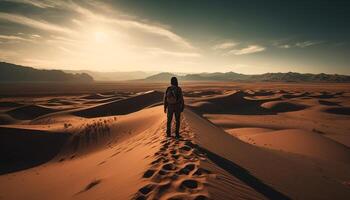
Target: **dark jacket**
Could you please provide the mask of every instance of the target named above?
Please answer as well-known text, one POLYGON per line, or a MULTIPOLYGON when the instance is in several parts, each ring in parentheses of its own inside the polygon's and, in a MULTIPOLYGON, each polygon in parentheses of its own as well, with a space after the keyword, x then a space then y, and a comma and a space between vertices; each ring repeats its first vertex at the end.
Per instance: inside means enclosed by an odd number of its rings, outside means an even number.
POLYGON ((170 107, 171 105, 172 109, 179 110, 181 113, 184 109, 184 100, 182 91, 181 87, 177 86, 169 86, 166 91, 164 95, 164 110, 165 110, 169 107, 170 107), (167 97, 166 97, 168 90, 172 87, 177 87, 177 103, 175 104, 169 104, 167 101, 167 97))

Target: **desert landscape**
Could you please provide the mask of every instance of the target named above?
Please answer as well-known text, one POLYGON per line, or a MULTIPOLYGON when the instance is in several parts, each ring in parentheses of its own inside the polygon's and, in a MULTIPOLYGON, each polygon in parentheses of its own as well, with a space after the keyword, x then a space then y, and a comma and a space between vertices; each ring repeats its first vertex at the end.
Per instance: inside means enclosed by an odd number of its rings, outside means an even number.
POLYGON ((150 0, 144 1, 118 0, 0 0, 0 200, 350 200, 350 0, 309 0, 305 1, 247 0, 150 0))
POLYGON ((0 133, 1 140, 0 199, 9 199, 348 199, 350 195, 350 143, 349 126, 350 95, 349 84, 252 83, 199 83, 185 82, 181 85, 184 91, 186 108, 182 117, 181 136, 180 140, 165 137, 165 128, 166 116, 163 112, 162 102, 166 83, 153 84, 147 83, 141 87, 136 84, 128 84, 117 83, 94 86, 84 94, 65 94, 59 93, 61 85, 56 86, 57 95, 53 90, 49 95, 34 89, 31 94, 5 94, 1 96, 0 133), (155 90, 147 90, 152 86, 155 90), (112 86, 119 89, 111 90, 112 86))

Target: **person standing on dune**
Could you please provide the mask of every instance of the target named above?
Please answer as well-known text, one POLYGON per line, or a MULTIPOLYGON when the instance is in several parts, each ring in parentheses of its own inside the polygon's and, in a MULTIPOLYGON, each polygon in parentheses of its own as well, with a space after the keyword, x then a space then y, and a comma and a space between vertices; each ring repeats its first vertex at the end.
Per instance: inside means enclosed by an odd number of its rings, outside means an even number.
POLYGON ((167 132, 166 130, 167 137, 171 137, 171 125, 173 117, 173 115, 175 115, 176 127, 176 138, 180 137, 179 133, 180 125, 180 121, 181 113, 183 112, 184 108, 184 100, 182 92, 182 90, 178 85, 178 81, 176 77, 172 77, 171 80, 171 86, 169 86, 166 90, 164 97, 164 112, 167 113, 167 132))

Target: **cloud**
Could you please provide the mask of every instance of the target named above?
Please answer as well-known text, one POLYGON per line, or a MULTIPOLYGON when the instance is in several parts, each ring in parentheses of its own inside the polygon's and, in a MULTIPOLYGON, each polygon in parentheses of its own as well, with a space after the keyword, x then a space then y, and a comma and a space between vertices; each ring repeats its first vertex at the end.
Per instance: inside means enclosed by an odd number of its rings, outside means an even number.
POLYGON ((225 43, 221 43, 214 46, 213 47, 214 50, 219 50, 228 49, 233 47, 237 45, 238 45, 238 43, 232 42, 223 42, 225 43))
POLYGON ((53 24, 43 21, 41 21, 33 19, 19 15, 15 14, 11 14, 0 12, 0 19, 24 25, 30 27, 44 30, 48 31, 52 31, 70 34, 74 33, 75 32, 70 29, 53 24))
POLYGON ((0 39, 6 40, 10 40, 25 41, 32 41, 29 39, 17 36, 9 35, 0 35, 0 39))
POLYGON ((141 31, 151 33, 160 36, 165 37, 174 42, 184 47, 191 49, 195 48, 194 47, 182 37, 164 27, 134 20, 128 19, 123 19, 119 17, 107 17, 103 15, 99 14, 95 14, 95 13, 89 10, 78 5, 75 5, 75 11, 85 16, 86 17, 105 22, 109 23, 113 23, 121 26, 127 28, 133 28, 137 29, 141 31))
POLYGON ((297 47, 303 48, 316 45, 321 43, 323 42, 317 41, 306 41, 302 42, 299 42, 294 45, 297 47))
POLYGON ((277 47, 287 49, 293 47, 291 45, 285 44, 284 45, 280 45, 277 47))
MULTIPOLYGON (((75 12, 75 13, 81 15, 85 19, 91 19, 105 23, 109 23, 117 25, 126 29, 136 29, 140 32, 144 32, 153 34, 157 36, 164 37, 177 44, 180 46, 190 49, 195 49, 190 43, 180 36, 167 28, 162 26, 139 21, 135 19, 129 19, 124 16, 122 17, 115 14, 111 14, 105 15, 101 12, 97 14, 97 12, 83 7, 76 3, 71 1, 66 2, 64 1, 58 1, 59 3, 53 1, 21 0, 15 1, 45 8, 52 7, 57 7, 75 12)), ((75 32, 72 29, 47 22, 26 17, 21 15, 15 14, 11 14, 0 12, 0 19, 31 27, 49 31, 53 31, 71 34, 75 32)), ((70 21, 81 26, 82 22, 78 19, 75 18, 70 21)), ((107 5, 103 6, 100 8, 108 9, 107 5)), ((91 4, 91 6, 96 6, 96 4, 91 4)), ((110 12, 110 10, 106 10, 106 13, 110 12)))
POLYGON ((232 54, 235 55, 243 55, 255 53, 264 51, 265 49, 266 48, 258 45, 250 45, 250 46, 240 49, 235 49, 231 50, 225 54, 228 55, 232 54))
MULTIPOLYGON (((223 54, 224 55, 242 55, 255 53, 260 52, 265 50, 265 47, 257 45, 251 45, 241 48, 237 48, 233 49, 231 48, 235 47, 239 45, 239 43, 234 42, 230 41, 232 42, 226 42, 218 44, 214 46, 213 47, 214 50, 228 50, 230 51, 223 54), (229 49, 232 49, 230 50, 229 49)), ((242 46, 241 44, 240 46, 242 46)))
POLYGON ((0 56, 1 60, 7 61, 8 60, 10 61, 12 59, 17 56, 18 56, 18 53, 15 51, 8 50, 4 50, 0 49, 0 56))
POLYGON ((5 0, 3 1, 14 2, 19 3, 26 4, 40 8, 52 8, 56 6, 54 5, 56 5, 61 1, 47 0, 5 0))
POLYGON ((62 43, 70 45, 80 44, 81 42, 78 40, 73 39, 71 38, 60 36, 55 35, 51 35, 50 38, 51 39, 46 40, 47 42, 58 43, 62 43))
POLYGON ((41 36, 37 34, 33 34, 29 37, 34 38, 41 38, 41 36))
MULTIPOLYGON (((46 0, 42 1, 36 0, 15 0, 18 2, 25 4, 35 12, 30 15, 12 12, 11 9, 0 12, 0 22, 10 22, 15 31, 12 35, 11 39, 23 40, 21 38, 39 42, 34 46, 30 46, 23 43, 17 45, 8 44, 9 48, 22 52, 17 55, 8 55, 5 57, 19 63, 24 62, 43 66, 51 64, 69 66, 74 66, 88 68, 100 67, 108 69, 144 66, 152 66, 156 63, 165 66, 171 65, 179 61, 195 60, 202 56, 193 45, 169 26, 150 21, 133 16, 126 15, 120 12, 110 5, 101 2, 85 1, 58 1, 55 3, 46 0), (60 22, 51 21, 52 17, 47 17, 60 12, 60 22), (41 12, 41 9, 34 9, 30 6, 45 8, 45 12, 41 12), (47 58, 51 63, 38 61, 47 58), (24 60, 24 58, 31 58, 31 60, 24 60), (103 38, 100 37, 102 33, 103 38)), ((3 44, 0 49, 6 50, 3 44)), ((3 51, 1 55, 6 55, 3 51)), ((3 36, 4 43, 6 38, 3 36)))
POLYGON ((167 55, 177 57, 199 57, 202 56, 198 53, 192 52, 181 52, 169 51, 159 48, 148 48, 149 52, 150 53, 154 55, 167 55))
POLYGON ((78 52, 76 52, 62 46, 58 46, 58 50, 59 49, 68 54, 74 55, 78 55, 78 52))
POLYGON ((305 41, 301 42, 294 42, 296 43, 288 42, 274 42, 272 45, 278 48, 288 49, 291 48, 303 48, 312 46, 317 45, 323 43, 322 41, 305 41))
POLYGON ((47 66, 54 66, 55 64, 56 63, 50 60, 39 59, 31 58, 24 58, 22 64, 24 65, 40 67, 47 66))

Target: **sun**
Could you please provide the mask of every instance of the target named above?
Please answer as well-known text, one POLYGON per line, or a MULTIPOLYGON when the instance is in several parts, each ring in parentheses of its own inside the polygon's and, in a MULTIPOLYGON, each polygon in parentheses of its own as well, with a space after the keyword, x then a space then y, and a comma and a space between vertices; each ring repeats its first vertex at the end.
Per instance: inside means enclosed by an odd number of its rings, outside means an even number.
POLYGON ((108 37, 108 35, 104 32, 100 31, 96 31, 95 33, 94 31, 94 36, 95 42, 99 43, 103 43, 107 41, 108 37))

